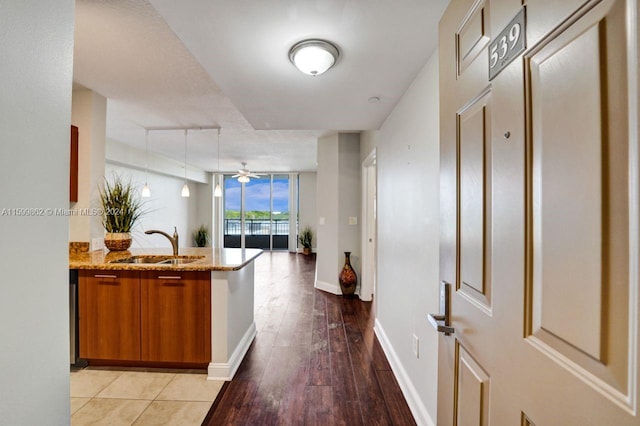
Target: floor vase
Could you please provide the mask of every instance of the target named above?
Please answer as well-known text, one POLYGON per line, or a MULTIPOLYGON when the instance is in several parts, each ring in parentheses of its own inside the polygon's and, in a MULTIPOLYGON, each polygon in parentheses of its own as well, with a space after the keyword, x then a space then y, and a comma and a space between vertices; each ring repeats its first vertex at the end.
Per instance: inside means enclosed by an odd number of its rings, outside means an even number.
POLYGON ((345 252, 345 263, 339 275, 339 281, 341 290, 343 295, 354 295, 357 283, 357 276, 351 265, 350 258, 350 252, 345 252))

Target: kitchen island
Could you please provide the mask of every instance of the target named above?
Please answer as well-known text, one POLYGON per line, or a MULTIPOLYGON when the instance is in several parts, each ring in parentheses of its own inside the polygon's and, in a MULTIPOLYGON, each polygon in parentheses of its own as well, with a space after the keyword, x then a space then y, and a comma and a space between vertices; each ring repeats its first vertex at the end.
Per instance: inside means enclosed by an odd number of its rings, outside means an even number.
POLYGON ((108 252, 98 251, 70 254, 69 267, 79 271, 79 300, 80 357, 88 360, 91 365, 178 367, 193 368, 206 366, 210 380, 231 380, 256 334, 253 314, 254 294, 254 261, 263 251, 254 249, 181 248, 179 257, 172 256, 169 250, 155 249, 134 249, 123 252, 108 252))

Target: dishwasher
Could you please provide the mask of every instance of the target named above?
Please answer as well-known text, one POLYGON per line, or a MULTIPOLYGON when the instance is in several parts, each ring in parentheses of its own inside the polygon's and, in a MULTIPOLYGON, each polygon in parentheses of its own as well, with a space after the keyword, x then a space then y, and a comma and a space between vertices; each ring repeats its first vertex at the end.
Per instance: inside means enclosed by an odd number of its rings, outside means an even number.
POLYGON ((70 341, 70 364, 75 365, 78 358, 78 351, 77 328, 78 324, 77 319, 77 300, 78 278, 78 270, 69 270, 69 304, 70 312, 69 319, 70 341))
POLYGON ((86 360, 80 359, 79 356, 79 345, 78 322, 78 270, 73 270, 69 270, 69 305, 70 311, 69 319, 70 341, 70 365, 73 367, 83 368, 87 365, 86 360))

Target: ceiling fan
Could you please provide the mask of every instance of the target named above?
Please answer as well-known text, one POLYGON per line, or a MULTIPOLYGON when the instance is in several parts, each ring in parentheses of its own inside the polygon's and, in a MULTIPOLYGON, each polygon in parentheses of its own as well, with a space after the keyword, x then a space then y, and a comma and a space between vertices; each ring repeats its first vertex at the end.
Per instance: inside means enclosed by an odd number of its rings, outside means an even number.
POLYGON ((242 164, 243 168, 238 170, 238 174, 231 176, 234 178, 238 178, 238 182, 244 183, 248 183, 250 180, 250 178, 258 178, 262 177, 258 174, 253 173, 248 170, 246 166, 247 164, 246 162, 242 162, 242 164))

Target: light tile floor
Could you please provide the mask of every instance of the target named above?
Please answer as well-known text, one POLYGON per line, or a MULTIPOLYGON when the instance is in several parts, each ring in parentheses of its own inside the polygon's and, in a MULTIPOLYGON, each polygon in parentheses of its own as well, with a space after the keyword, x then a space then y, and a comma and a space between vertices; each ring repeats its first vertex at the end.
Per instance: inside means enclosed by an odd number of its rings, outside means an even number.
POLYGON ((199 372, 148 371, 136 369, 119 370, 108 368, 88 368, 71 372, 71 426, 99 425, 200 425, 224 383, 223 381, 207 381, 206 374, 199 372))

